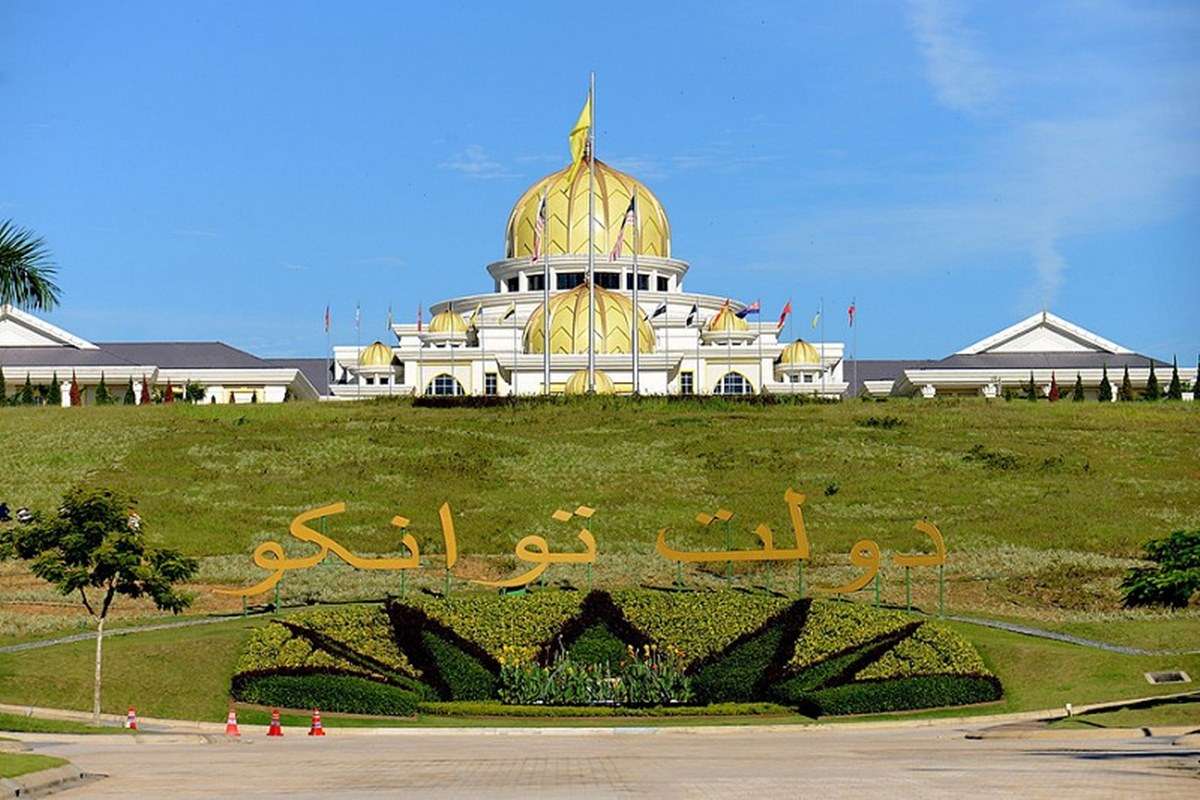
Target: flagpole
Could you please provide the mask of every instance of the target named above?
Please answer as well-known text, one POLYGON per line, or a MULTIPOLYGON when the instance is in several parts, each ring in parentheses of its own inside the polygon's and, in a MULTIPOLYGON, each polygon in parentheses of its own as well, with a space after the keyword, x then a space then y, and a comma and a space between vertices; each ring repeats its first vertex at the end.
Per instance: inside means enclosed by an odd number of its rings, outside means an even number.
POLYGON ((418 333, 417 337, 418 359, 418 372, 414 394, 419 395, 424 395, 423 366, 423 342, 420 334, 422 331, 422 320, 423 302, 418 307, 418 333))
POLYGON ((758 346, 759 390, 759 394, 765 394, 764 379, 764 371, 762 357, 762 322, 761 299, 757 301, 759 307, 758 334, 756 338, 758 346))
POLYGON ((551 358, 550 354, 551 328, 550 310, 549 306, 551 273, 550 266, 549 237, 548 188, 543 191, 542 208, 542 232, 540 245, 541 255, 544 261, 543 270, 543 366, 544 394, 549 397, 551 387, 551 358))
MULTIPOLYGON (((455 359, 453 338, 446 342, 450 350, 450 365, 452 381, 451 388, 451 396, 456 398, 457 394, 456 388, 458 384, 455 366, 455 359)), ((453 327, 452 323, 453 315, 453 302, 448 303, 448 309, 450 313, 451 327, 453 327)))
POLYGON ((513 360, 512 385, 512 396, 517 397, 517 378, 518 374, 517 353, 517 315, 514 307, 512 318, 512 338, 513 360))
POLYGON ((669 301, 663 315, 664 319, 662 325, 664 346, 666 359, 665 376, 665 395, 670 396, 670 369, 671 363, 669 347, 669 301))
MULTIPOLYGON (((732 323, 727 319, 725 322, 728 328, 726 331, 727 353, 727 374, 732 373, 732 339, 731 335, 733 327, 732 323)), ((728 315, 733 313, 728 299, 727 298, 724 310, 728 315)), ((723 382, 724 378, 722 378, 722 391, 725 388, 723 382)))
MULTIPOLYGON (((851 326, 853 329, 853 335, 852 344, 854 351, 854 363, 853 376, 855 391, 858 392, 857 375, 857 326, 854 325, 854 321, 852 316, 851 321, 851 326)), ((852 298, 852 307, 855 308, 855 316, 856 314, 856 298, 852 298)))
POLYGON ((696 312, 694 323, 697 329, 696 337, 696 377, 694 380, 696 384, 696 394, 699 394, 701 366, 700 348, 701 342, 701 333, 703 326, 700 317, 700 312, 697 299, 693 298, 694 305, 696 312))
POLYGON ((825 320, 823 310, 823 296, 820 301, 821 345, 821 394, 823 399, 825 392, 825 362, 824 358, 825 340, 825 320))
POLYGON ((595 166, 595 78, 593 70, 589 77, 589 126, 588 133, 589 139, 588 158, 589 162, 588 193, 588 268, 589 302, 588 317, 589 329, 587 371, 588 375, 588 391, 591 395, 595 390, 595 312, 594 243, 595 201, 594 190, 595 166))
POLYGON ((327 342, 326 353, 326 374, 328 383, 331 384, 335 381, 332 374, 332 358, 330 324, 330 308, 327 302, 324 324, 327 342))
POLYGON ((475 320, 475 327, 478 345, 480 353, 481 375, 481 394, 486 394, 486 355, 484 341, 482 331, 483 313, 481 305, 477 305, 475 320))
POLYGON ((356 353, 355 357, 356 365, 356 399, 361 399, 361 387, 362 383, 361 366, 361 306, 356 304, 355 318, 356 338, 356 353))
POLYGON ((637 201, 638 195, 636 183, 633 190, 632 203, 634 222, 634 237, 632 259, 633 283, 632 289, 633 309, 631 327, 633 382, 633 392, 635 396, 640 394, 640 373, 639 342, 640 314, 638 276, 638 249, 640 245, 640 232, 639 211, 637 201))

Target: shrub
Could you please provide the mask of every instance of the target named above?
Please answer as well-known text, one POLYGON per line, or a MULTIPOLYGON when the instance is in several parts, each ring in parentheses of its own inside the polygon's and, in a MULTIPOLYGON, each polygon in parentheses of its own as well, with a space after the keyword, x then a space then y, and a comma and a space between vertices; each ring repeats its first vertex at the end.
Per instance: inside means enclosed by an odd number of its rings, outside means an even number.
POLYGON ((1125 606, 1166 605, 1177 608, 1187 607, 1192 595, 1200 589, 1200 531, 1176 531, 1167 537, 1148 541, 1144 546, 1146 559, 1156 564, 1151 567, 1136 567, 1129 570, 1122 583, 1125 606))
POLYGON ((628 647, 623 658, 615 662, 580 663, 563 653, 548 666, 529 663, 502 664, 500 676, 500 697, 503 702, 512 704, 649 706, 690 702, 692 695, 691 679, 685 676, 681 661, 673 651, 646 645, 641 651, 628 647))
POLYGON ((1101 402, 1111 402, 1113 398, 1113 390, 1112 385, 1108 378, 1107 367, 1105 364, 1102 370, 1102 375, 1098 390, 1098 400, 1101 402))
POLYGON ((1077 373, 1077 378, 1073 388, 1071 398, 1073 402, 1081 402, 1085 400, 1085 395, 1081 375, 1078 371, 1077 373))
POLYGON ((1161 389, 1155 371, 1155 365, 1151 359, 1149 372, 1146 386, 1142 394, 1142 399, 1150 401, 1155 401, 1161 399, 1162 395, 1161 389))
POLYGON ((330 645, 339 645, 366 659, 376 662, 388 669, 404 675, 419 677, 409 660, 398 648, 390 620, 385 610, 378 606, 338 606, 303 611, 288 618, 285 622, 288 626, 304 630, 328 641, 330 645))
MULTIPOLYGON (((1166 393, 1166 398, 1170 400, 1182 400, 1182 386, 1178 372, 1177 357, 1173 357, 1172 374, 1166 393)), ((0 398, 2 398, 2 392, 0 392, 0 398)))
POLYGON ((603 622, 587 626, 566 650, 570 660, 577 664, 617 664, 627 655, 627 643, 619 639, 603 622))
POLYGON ((295 709, 318 709, 334 712, 369 714, 392 716, 412 716, 422 698, 415 692, 352 675, 321 673, 307 674, 274 674, 245 676, 234 683, 234 697, 244 702, 295 709))
POLYGON ((483 700, 495 697, 497 690, 497 679, 490 669, 477 658, 458 645, 447 640, 432 631, 423 631, 420 636, 429 656, 436 666, 437 673, 447 692, 447 700, 483 700))
POLYGON ((1132 386, 1130 378, 1128 364, 1124 368, 1123 378, 1117 396, 1119 401, 1131 401, 1134 399, 1132 386))
POLYGON ((866 714, 988 702, 999 699, 1002 693, 999 681, 993 676, 928 675, 893 680, 852 683, 821 690, 808 695, 802 707, 818 715, 866 714))
POLYGON ((776 657, 784 634, 782 624, 771 624, 760 632, 733 646, 717 660, 702 666, 694 674, 696 696, 703 702, 743 702, 760 698, 765 676, 776 657))
POLYGON ((807 667, 839 653, 855 649, 862 645, 885 636, 896 633, 913 624, 913 617, 902 612, 872 608, 851 603, 827 601, 814 601, 809 609, 805 624, 796 642, 788 665, 793 668, 807 667))
POLYGON ((987 671, 980 656, 969 643, 948 629, 933 623, 924 623, 910 636, 902 640, 894 647, 855 675, 855 680, 861 680, 908 677, 933 674, 984 675, 987 671))
POLYGON ((506 646, 540 647, 553 639, 565 622, 578 612, 583 599, 579 592, 538 591, 521 596, 477 595, 453 595, 447 598, 422 595, 404 599, 403 603, 418 609, 465 639, 475 643, 494 658, 498 657, 506 646))
POLYGON ((247 640, 235 668, 235 674, 262 673, 298 668, 315 669, 334 669, 367 677, 386 677, 315 647, 309 639, 294 632, 281 624, 274 623, 254 631, 247 640))
POLYGON ((99 383, 95 391, 94 399, 96 405, 107 405, 111 403, 111 397, 106 382, 104 373, 102 370, 99 383))
POLYGON ((1021 465, 1019 457, 1009 452, 988 450, 982 443, 973 446, 963 457, 963 461, 981 463, 985 468, 1006 471, 1018 469, 1021 465))

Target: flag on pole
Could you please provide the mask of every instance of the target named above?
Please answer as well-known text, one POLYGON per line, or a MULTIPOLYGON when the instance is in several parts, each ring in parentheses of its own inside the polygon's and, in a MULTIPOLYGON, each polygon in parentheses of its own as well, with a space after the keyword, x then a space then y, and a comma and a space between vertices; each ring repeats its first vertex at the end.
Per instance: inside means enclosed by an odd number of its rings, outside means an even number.
POLYGON ((545 192, 543 192, 536 215, 535 224, 533 250, 531 260, 535 264, 541 256, 543 247, 543 239, 546 225, 547 203, 547 198, 545 192))
POLYGON ((757 300, 735 313, 737 317, 743 319, 752 314, 759 314, 761 310, 760 302, 757 300))
POLYGON ((391 331, 393 324, 393 316, 392 307, 389 303, 387 314, 386 330, 391 331))
POLYGON ((591 120, 591 105, 592 101, 590 92, 583 108, 568 137, 572 160, 572 165, 567 182, 569 188, 583 162, 590 134, 591 120))
POLYGON ((324 332, 328 334, 331 328, 331 312, 330 307, 327 303, 324 314, 324 332))
POLYGON ((649 319, 653 319, 667 312, 667 303, 663 302, 653 311, 649 318, 649 319))
POLYGON ((821 318, 821 312, 818 310, 813 317, 811 323, 811 327, 814 329, 818 328, 821 318))
POLYGON ((619 230, 615 245, 610 254, 610 261, 615 261, 621 257, 623 249, 626 226, 632 226, 636 224, 636 199, 631 197, 630 203, 626 211, 619 230))
POLYGON ((698 304, 694 303, 690 310, 686 319, 685 325, 688 327, 692 327, 698 321, 699 315, 698 304))
POLYGON ((777 331, 782 330, 788 317, 792 312, 792 305, 790 300, 785 303, 785 305, 782 310, 777 323, 777 331))
POLYGON ((356 304, 355 315, 355 323, 356 331, 360 330, 361 324, 361 309, 359 304, 356 304))
POLYGON ((506 320, 515 315, 516 311, 515 301, 511 302, 504 312, 501 318, 501 322, 502 321, 506 320))
POLYGON ((422 319, 423 315, 423 307, 420 303, 418 307, 417 318, 417 330, 418 332, 422 331, 423 323, 422 319))
POLYGON ((853 299, 848 309, 848 313, 849 327, 853 327, 854 325, 856 310, 856 305, 853 299))
POLYGON ((477 328, 477 321, 481 313, 482 309, 481 303, 478 303, 477 305, 470 315, 468 322, 468 327, 477 328))

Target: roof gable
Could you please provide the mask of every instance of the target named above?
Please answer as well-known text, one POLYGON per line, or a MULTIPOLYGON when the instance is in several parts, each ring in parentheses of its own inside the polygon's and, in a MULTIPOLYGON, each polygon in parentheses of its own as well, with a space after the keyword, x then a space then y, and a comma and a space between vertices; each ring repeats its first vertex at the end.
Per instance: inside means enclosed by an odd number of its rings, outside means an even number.
POLYGON ((0 347, 73 347, 81 349, 97 349, 95 345, 41 319, 10 305, 2 305, 0 309, 0 347))
POLYGON ((1131 353, 1128 349, 1051 313, 1044 310, 961 350, 957 354, 970 355, 989 353, 1079 352, 1108 353, 1131 353))

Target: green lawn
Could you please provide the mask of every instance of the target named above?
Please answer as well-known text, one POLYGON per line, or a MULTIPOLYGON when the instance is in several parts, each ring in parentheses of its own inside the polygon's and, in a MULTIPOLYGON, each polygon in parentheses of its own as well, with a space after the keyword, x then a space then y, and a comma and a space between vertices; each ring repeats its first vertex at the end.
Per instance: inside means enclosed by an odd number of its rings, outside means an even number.
POLYGON ((0 778, 13 778, 62 765, 68 763, 65 759, 42 755, 19 753, 8 753, 0 752, 0 778))
POLYGON ((111 725, 98 727, 79 722, 64 720, 44 719, 15 714, 0 713, 0 731, 13 732, 36 733, 91 734, 134 733, 124 728, 111 725))
POLYGON ((1200 731, 1200 695, 1189 701, 1166 701, 1160 704, 1147 707, 1125 708, 1112 711, 1086 714, 1059 720, 1051 724, 1051 727, 1079 729, 1163 727, 1190 727, 1200 731))

